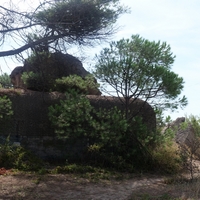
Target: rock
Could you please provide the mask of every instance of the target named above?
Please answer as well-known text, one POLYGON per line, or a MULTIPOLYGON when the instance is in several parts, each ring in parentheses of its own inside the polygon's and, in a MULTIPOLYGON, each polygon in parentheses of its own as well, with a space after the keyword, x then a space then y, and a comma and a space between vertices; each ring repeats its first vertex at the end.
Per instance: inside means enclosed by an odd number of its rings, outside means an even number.
MULTIPOLYGON (((142 118, 142 122, 146 125, 149 131, 155 131, 156 127, 156 116, 153 108, 146 102, 142 100, 137 98, 138 99, 132 99, 133 101, 130 106, 131 114, 131 116, 138 116, 142 118)), ((124 110, 125 106, 122 102, 123 100, 124 102, 124 98, 115 97, 105 96, 101 96, 87 95, 87 96, 90 101, 91 105, 98 109, 99 108, 110 109, 114 107, 116 107, 121 110, 124 110)))
MULTIPOLYGON (((12 94, 9 89, 7 95, 12 102, 12 105, 14 114, 11 119, 4 124, 1 125, 1 135, 6 138, 9 132, 11 141, 16 142, 16 134, 19 134, 19 141, 22 147, 26 147, 42 157, 56 158, 60 155, 64 156, 72 150, 62 141, 56 139, 56 134, 48 116, 49 106, 57 104, 62 100, 66 98, 65 94, 56 92, 42 92, 32 91, 28 90, 21 93, 18 92, 18 90, 12 90, 12 94), (44 138, 53 138, 48 141, 44 138), (59 153, 57 154, 57 150, 55 149, 59 149, 59 153), (53 149, 49 147, 54 147, 54 151, 53 149)), ((153 108, 147 103, 139 99, 137 99, 131 106, 131 111, 133 114, 137 114, 142 117, 143 123, 147 125, 149 130, 155 130, 156 124, 156 117, 153 108)), ((115 97, 99 96, 91 95, 87 95, 87 97, 91 103, 95 108, 102 108, 109 109, 116 106, 120 109, 125 109, 121 102, 119 98, 115 97)), ((80 141, 76 141, 77 145, 75 146, 78 148, 77 152, 83 152, 80 148, 82 143, 82 138, 80 141)), ((1 91, 0 94, 5 95, 5 91, 1 91)), ((74 149, 74 143, 67 144, 72 146, 74 149)))
POLYGON ((15 68, 14 69, 11 73, 10 75, 11 81, 12 85, 13 83, 14 88, 24 88, 25 86, 22 80, 21 81, 21 76, 24 71, 24 68, 21 66, 19 66, 15 68))
POLYGON ((165 126, 165 130, 164 132, 169 128, 170 128, 175 131, 175 139, 176 143, 180 144, 180 145, 184 144, 188 146, 191 146, 193 143, 195 138, 194 129, 190 123, 184 125, 185 119, 185 117, 180 117, 178 118, 167 126, 166 128, 165 126))
MULTIPOLYGON (((55 52, 57 53, 43 54, 41 55, 43 56, 37 56, 28 58, 25 62, 23 67, 16 67, 12 72, 10 76, 12 77, 12 82, 15 88, 23 88, 35 91, 50 91, 53 87, 55 83, 55 79, 56 79, 64 77, 75 74, 82 77, 83 78, 89 74, 91 74, 87 71, 86 71, 82 64, 80 60, 73 56, 69 54, 63 54, 59 52, 55 52), (25 85, 21 79, 21 76, 23 72, 27 72, 27 74, 31 74, 30 72, 34 73, 36 78, 31 79, 31 81, 29 81, 28 85, 25 85)), ((92 89, 88 91, 91 92, 88 94, 95 95, 101 95, 101 92, 97 89, 92 89)))

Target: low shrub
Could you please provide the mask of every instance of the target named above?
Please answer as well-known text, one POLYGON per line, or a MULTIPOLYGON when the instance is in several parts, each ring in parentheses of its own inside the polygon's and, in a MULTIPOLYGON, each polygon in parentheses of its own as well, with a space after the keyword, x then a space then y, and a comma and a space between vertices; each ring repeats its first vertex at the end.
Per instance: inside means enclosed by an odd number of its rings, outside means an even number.
POLYGON ((34 154, 20 146, 11 145, 9 141, 9 137, 8 137, 5 143, 0 145, 0 167, 10 168, 14 168, 19 170, 28 171, 37 171, 41 169, 44 165, 43 161, 34 155, 34 154))
POLYGON ((12 104, 11 100, 6 96, 1 96, 0 99, 0 120, 1 124, 2 122, 7 120, 10 119, 11 116, 13 115, 12 104))
POLYGON ((165 172, 171 174, 175 174, 181 172, 183 164, 183 162, 180 155, 178 146, 174 141, 174 143, 170 145, 164 144, 160 145, 153 149, 152 154, 152 156, 154 164, 156 171, 165 172))
POLYGON ((100 84, 96 83, 94 78, 91 74, 89 75, 88 75, 84 78, 83 78, 80 76, 76 75, 72 75, 58 79, 55 80, 54 89, 55 90, 63 93, 66 92, 70 91, 72 89, 81 94, 90 94, 90 91, 93 90, 98 91, 99 85, 100 84))

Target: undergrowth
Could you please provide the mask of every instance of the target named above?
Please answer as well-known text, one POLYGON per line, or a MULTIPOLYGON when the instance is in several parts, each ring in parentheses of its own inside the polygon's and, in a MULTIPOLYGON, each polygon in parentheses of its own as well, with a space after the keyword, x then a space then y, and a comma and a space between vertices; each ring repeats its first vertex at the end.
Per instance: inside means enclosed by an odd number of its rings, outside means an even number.
POLYGON ((131 174, 124 174, 115 170, 112 170, 103 168, 99 168, 92 166, 88 165, 74 164, 66 164, 68 165, 58 166, 57 166, 50 170, 49 173, 54 174, 68 174, 75 175, 79 177, 84 178, 91 180, 108 180, 115 179, 120 180, 126 178, 130 178, 131 176, 131 174))
POLYGON ((12 168, 24 171, 37 171, 44 167, 44 163, 41 159, 36 156, 31 152, 24 148, 20 146, 17 146, 10 144, 9 137, 8 137, 4 144, 0 144, 0 167, 8 168, 12 168))

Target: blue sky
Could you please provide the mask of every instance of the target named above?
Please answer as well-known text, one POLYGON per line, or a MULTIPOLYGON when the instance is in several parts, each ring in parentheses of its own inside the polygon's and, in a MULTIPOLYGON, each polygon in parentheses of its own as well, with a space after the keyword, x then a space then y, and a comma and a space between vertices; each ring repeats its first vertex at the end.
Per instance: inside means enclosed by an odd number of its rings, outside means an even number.
POLYGON ((133 34, 137 34, 151 41, 155 40, 156 41, 167 42, 171 47, 172 51, 176 57, 172 70, 184 79, 185 83, 183 93, 188 99, 188 106, 183 110, 180 109, 173 113, 169 112, 165 113, 168 114, 173 118, 194 114, 199 116, 200 112, 198 105, 200 98, 199 94, 200 88, 200 1, 196 0, 150 0, 123 0, 124 4, 130 6, 132 11, 131 14, 122 16, 119 21, 120 24, 124 24, 124 29, 117 34, 117 38, 129 38, 133 34))
POLYGON ((200 99, 199 91, 200 93, 200 1, 196 0, 146 0, 122 0, 123 4, 129 6, 131 9, 131 14, 125 14, 119 19, 118 24, 123 27, 116 35, 113 39, 118 40, 124 38, 129 38, 133 34, 138 34, 142 37, 151 41, 157 41, 166 42, 171 46, 171 50, 176 57, 172 70, 185 80, 183 93, 188 99, 188 106, 182 110, 180 109, 172 113, 169 111, 164 114, 169 115, 174 119, 178 117, 193 115, 198 116, 200 115, 200 109, 198 106, 200 99))
MULTIPOLYGON (((171 47, 172 51, 176 57, 172 70, 184 79, 185 85, 182 95, 184 94, 188 99, 188 106, 183 110, 178 109, 175 113, 167 112, 173 119, 191 114, 199 116, 200 112, 198 105, 200 99, 199 95, 200 85, 200 43, 200 0, 126 0, 121 0, 122 4, 129 6, 131 9, 131 14, 126 14, 120 17, 117 23, 121 27, 117 34, 111 39, 116 41, 125 38, 129 38, 133 34, 138 34, 142 37, 151 41, 156 41, 167 42, 171 47)), ((90 59, 104 47, 108 45, 106 43, 92 49, 85 49, 83 64, 86 69, 92 67, 90 59)), ((1 59, 0 67, 3 72, 10 73, 13 68, 19 64, 7 60, 7 64, 1 59)))

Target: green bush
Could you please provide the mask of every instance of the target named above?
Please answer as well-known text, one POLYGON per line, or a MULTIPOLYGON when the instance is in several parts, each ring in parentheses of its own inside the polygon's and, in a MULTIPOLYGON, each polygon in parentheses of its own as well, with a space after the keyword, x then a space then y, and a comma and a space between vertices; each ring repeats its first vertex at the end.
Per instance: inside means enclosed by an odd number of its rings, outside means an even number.
POLYGON ((25 84, 27 87, 27 88, 38 91, 42 91, 49 92, 53 87, 55 80, 55 79, 53 76, 54 72, 50 73, 50 72, 49 68, 52 67, 52 63, 49 61, 51 57, 51 54, 48 52, 42 51, 44 52, 34 52, 26 59, 25 63, 25 67, 27 70, 27 72, 24 72, 22 75, 22 79, 25 84))
POLYGON ((0 167, 11 168, 13 168, 25 171, 37 171, 42 168, 44 164, 42 160, 38 158, 33 154, 29 151, 23 148, 23 147, 11 145, 9 141, 9 137, 8 137, 5 143, 0 145, 0 167))
POLYGON ((135 118, 133 123, 128 122, 125 117, 124 113, 116 108, 113 108, 109 110, 103 109, 95 110, 91 105, 88 99, 74 90, 72 90, 66 94, 66 99, 59 102, 61 103, 49 107, 49 118, 53 125, 58 136, 58 137, 77 140, 80 139, 87 141, 84 150, 84 161, 92 162, 93 164, 100 163, 105 167, 112 167, 120 169, 131 168, 137 165, 145 164, 144 160, 144 156, 147 156, 147 151, 144 147, 151 142, 151 138, 145 139, 148 133, 140 118, 135 118))
POLYGON ((0 76, 0 88, 11 88, 11 84, 12 86, 10 76, 6 73, 5 73, 1 75, 0 76))
POLYGON ((4 121, 3 120, 5 121, 9 119, 11 119, 9 118, 13 115, 12 104, 11 100, 6 96, 1 96, 0 99, 0 121, 4 121))
POLYGON ((55 80, 54 90, 61 92, 66 92, 72 89, 76 90, 78 93, 85 94, 89 94, 90 92, 90 90, 98 90, 99 86, 100 85, 96 83, 94 77, 92 75, 88 75, 84 78, 81 77, 77 75, 71 75, 69 76, 60 78, 55 80))
POLYGON ((23 72, 22 77, 22 79, 27 88, 32 89, 39 91, 49 91, 50 82, 49 81, 47 82, 44 78, 41 72, 35 73, 32 71, 28 72, 23 72))
POLYGON ((91 132, 95 125, 92 123, 95 123, 91 114, 90 114, 93 108, 90 104, 89 100, 83 96, 82 96, 75 91, 76 90, 72 90, 68 93, 66 93, 66 100, 61 100, 60 103, 49 107, 49 118, 55 128, 55 131, 59 137, 64 138, 78 138, 84 136, 88 136, 90 132, 91 132))

